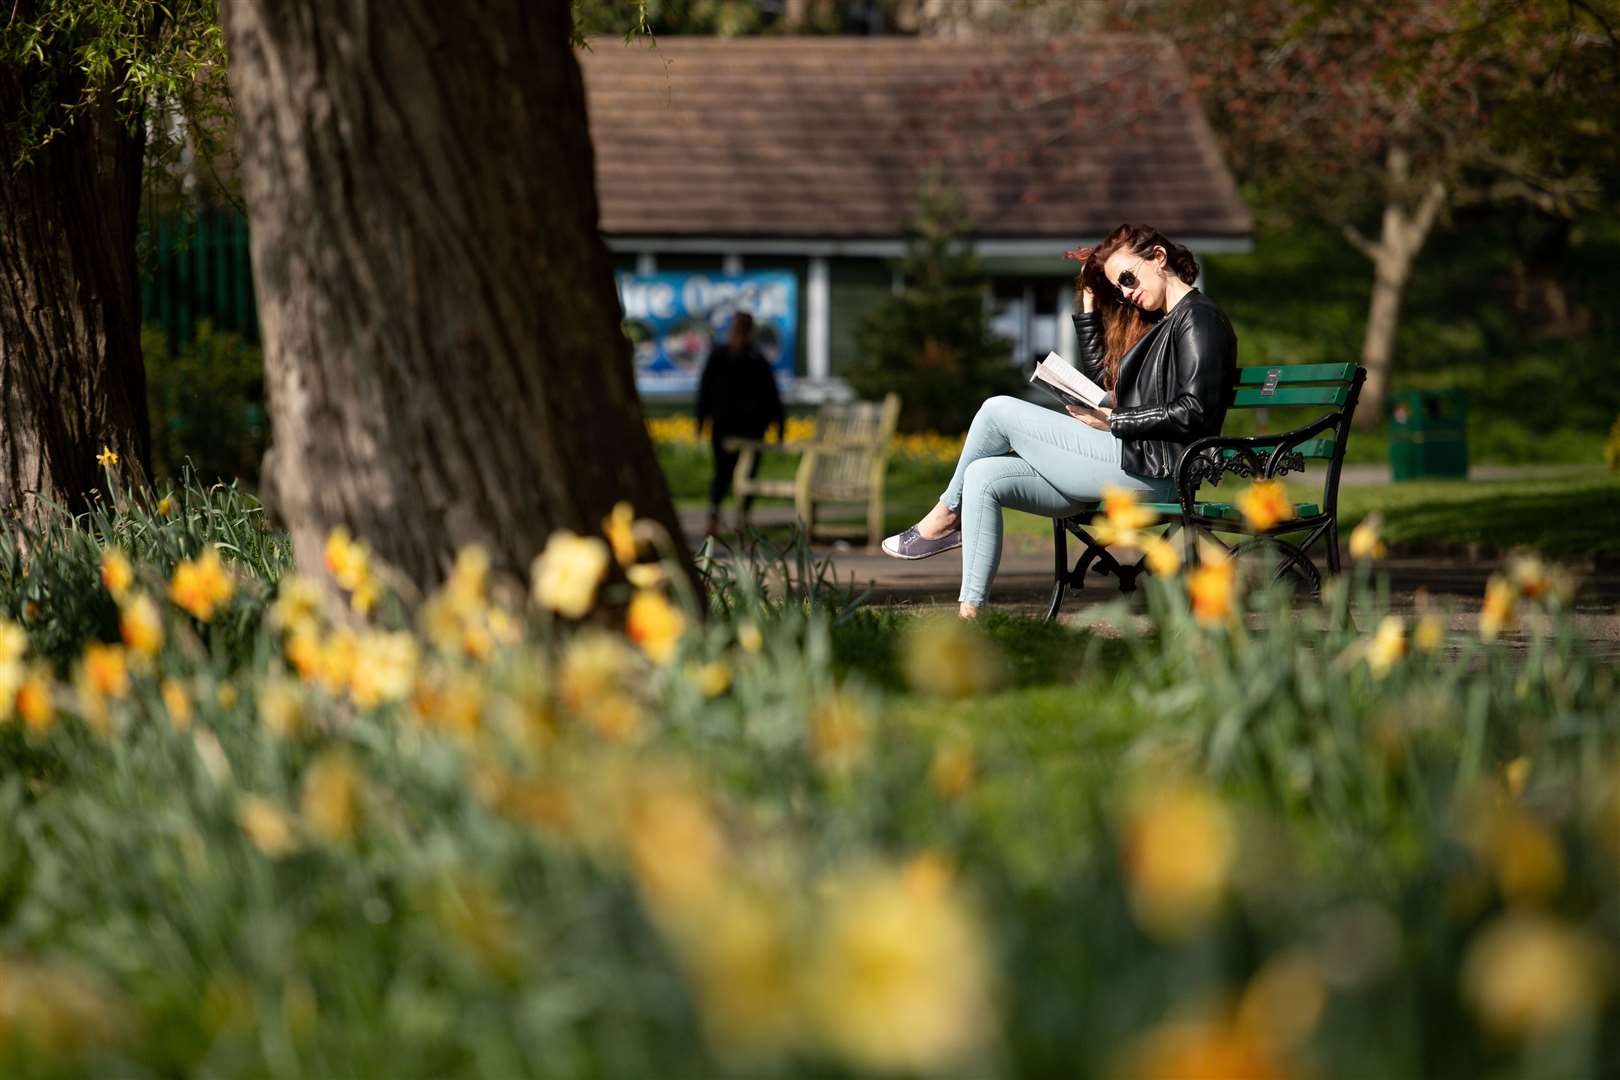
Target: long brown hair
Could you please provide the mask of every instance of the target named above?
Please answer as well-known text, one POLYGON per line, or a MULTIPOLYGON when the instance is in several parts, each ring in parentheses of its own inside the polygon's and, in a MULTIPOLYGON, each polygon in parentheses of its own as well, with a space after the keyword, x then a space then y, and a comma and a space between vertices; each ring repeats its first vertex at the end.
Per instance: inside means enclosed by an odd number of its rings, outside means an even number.
POLYGON ((1104 262, 1123 246, 1145 259, 1151 257, 1155 247, 1163 247, 1167 254, 1167 267, 1188 285, 1197 279, 1198 267, 1196 259, 1188 249, 1172 242, 1151 226, 1121 224, 1094 247, 1080 247, 1065 254, 1082 265, 1076 279, 1077 307, 1085 288, 1091 288, 1095 309, 1103 319, 1105 346, 1105 389, 1112 391, 1117 383, 1119 361, 1153 326, 1159 316, 1151 316, 1129 303, 1103 273, 1104 262))

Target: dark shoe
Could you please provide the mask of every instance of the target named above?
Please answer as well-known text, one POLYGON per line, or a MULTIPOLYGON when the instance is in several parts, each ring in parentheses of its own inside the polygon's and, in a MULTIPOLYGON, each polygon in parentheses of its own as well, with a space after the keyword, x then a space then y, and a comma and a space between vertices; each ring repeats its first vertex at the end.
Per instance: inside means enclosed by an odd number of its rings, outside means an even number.
POLYGON ((896 558, 912 560, 930 557, 961 546, 962 534, 959 528, 933 539, 922 538, 915 525, 900 534, 886 538, 881 546, 884 553, 896 558))

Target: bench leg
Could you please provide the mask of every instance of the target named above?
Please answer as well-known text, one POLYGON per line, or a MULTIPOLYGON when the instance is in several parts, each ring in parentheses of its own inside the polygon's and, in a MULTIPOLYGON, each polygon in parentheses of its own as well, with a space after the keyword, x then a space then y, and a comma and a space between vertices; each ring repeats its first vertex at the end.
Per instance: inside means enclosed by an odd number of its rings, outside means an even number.
POLYGON ((1055 618, 1064 598, 1068 581, 1068 567, 1066 555, 1066 533, 1064 520, 1055 518, 1053 522, 1054 530, 1054 585, 1049 607, 1044 618, 1049 622, 1055 618))
POLYGON ((1331 574, 1337 575, 1341 569, 1337 519, 1335 517, 1329 522, 1326 533, 1326 560, 1331 574))

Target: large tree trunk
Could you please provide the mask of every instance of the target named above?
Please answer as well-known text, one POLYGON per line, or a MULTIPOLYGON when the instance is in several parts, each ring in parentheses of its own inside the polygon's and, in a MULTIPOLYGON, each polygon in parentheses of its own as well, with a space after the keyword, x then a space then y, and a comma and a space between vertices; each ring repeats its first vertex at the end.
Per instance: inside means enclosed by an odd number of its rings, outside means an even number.
POLYGON ((87 107, 55 137, 17 166, 23 134, 10 126, 33 94, 42 90, 57 101, 75 100, 77 87, 39 86, 49 75, 34 67, 0 63, 0 409, 0 513, 36 520, 52 506, 81 511, 103 478, 97 455, 105 445, 120 455, 118 470, 127 482, 144 483, 150 443, 138 304, 136 246, 144 136, 105 101, 87 107))
POLYGON ((231 0, 223 6, 271 410, 277 509, 291 531, 299 570, 319 574, 324 537, 344 524, 419 586, 437 582, 455 548, 474 541, 488 547, 498 567, 521 573, 553 528, 595 532, 615 501, 624 499, 680 536, 668 491, 645 429, 598 211, 582 81, 571 45, 567 0, 394 0, 387 4, 292 0, 231 0))
POLYGON ((1345 230, 1346 237, 1374 263, 1375 274, 1361 361, 1367 372, 1356 415, 1357 428, 1372 429, 1381 424, 1387 398, 1401 304, 1414 260, 1421 249, 1445 200, 1445 187, 1436 180, 1423 189, 1414 205, 1409 205, 1410 159, 1407 151, 1393 144, 1386 154, 1386 196, 1378 242, 1367 241, 1351 227, 1345 230))

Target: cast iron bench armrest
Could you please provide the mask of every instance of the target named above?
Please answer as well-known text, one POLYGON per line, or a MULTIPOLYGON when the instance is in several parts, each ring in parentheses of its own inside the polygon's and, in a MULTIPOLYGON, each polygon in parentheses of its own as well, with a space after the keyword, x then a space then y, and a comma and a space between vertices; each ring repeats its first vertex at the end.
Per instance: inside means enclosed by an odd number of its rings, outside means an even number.
POLYGON ((1336 428, 1341 420, 1341 413, 1335 412, 1302 427, 1283 433, 1252 436, 1208 436, 1189 444, 1178 461, 1174 475, 1177 493, 1186 513, 1191 514, 1198 486, 1205 479, 1216 485, 1224 473, 1230 471, 1250 479, 1273 479, 1280 473, 1303 468, 1303 461, 1290 462, 1288 455, 1295 448, 1313 437, 1336 428), (1236 453, 1217 462, 1211 461, 1208 452, 1212 450, 1232 450, 1236 453), (1261 463, 1262 451, 1270 450, 1261 463))

